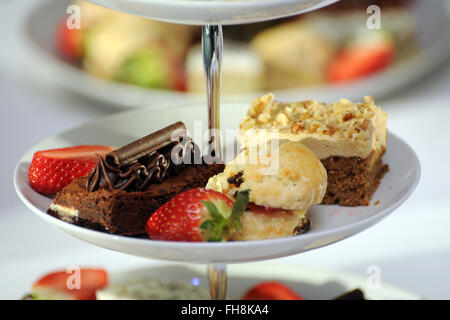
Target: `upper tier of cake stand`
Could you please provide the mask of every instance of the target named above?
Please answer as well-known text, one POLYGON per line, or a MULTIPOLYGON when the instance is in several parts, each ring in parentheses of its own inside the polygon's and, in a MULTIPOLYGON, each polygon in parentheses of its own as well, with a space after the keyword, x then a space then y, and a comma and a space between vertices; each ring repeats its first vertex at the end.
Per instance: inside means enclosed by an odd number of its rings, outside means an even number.
POLYGON ((317 9, 338 1, 339 0, 90 0, 90 1, 109 8, 157 20, 176 23, 193 25, 214 24, 227 25, 249 23, 269 20, 297 14, 317 9))

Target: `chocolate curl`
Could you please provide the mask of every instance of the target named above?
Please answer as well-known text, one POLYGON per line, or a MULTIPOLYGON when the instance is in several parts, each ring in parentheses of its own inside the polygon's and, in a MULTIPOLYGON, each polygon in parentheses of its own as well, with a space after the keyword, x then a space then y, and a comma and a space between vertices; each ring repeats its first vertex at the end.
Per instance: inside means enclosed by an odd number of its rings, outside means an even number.
POLYGON ((182 138, 186 136, 186 125, 180 121, 135 141, 118 149, 112 151, 107 154, 105 159, 110 164, 119 168, 127 165, 145 156, 149 155, 162 148, 174 142, 179 142, 182 138))

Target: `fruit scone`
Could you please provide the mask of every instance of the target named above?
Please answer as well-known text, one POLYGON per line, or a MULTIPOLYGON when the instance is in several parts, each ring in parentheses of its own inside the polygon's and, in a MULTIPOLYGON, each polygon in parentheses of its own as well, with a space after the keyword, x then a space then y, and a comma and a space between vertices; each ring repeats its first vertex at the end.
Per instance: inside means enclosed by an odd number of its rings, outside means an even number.
POLYGON ((241 228, 239 228, 230 236, 230 240, 254 240, 287 237, 310 231, 310 222, 306 215, 310 207, 321 202, 325 194, 327 186, 327 173, 319 159, 306 147, 302 143, 285 140, 270 140, 258 145, 258 148, 250 148, 243 151, 231 162, 227 164, 223 172, 209 179, 206 187, 224 194, 233 199, 239 193, 248 190, 249 194, 249 202, 240 219, 241 228))
POLYGON ((363 103, 353 103, 349 100, 343 99, 336 103, 330 104, 321 103, 311 100, 289 103, 277 101, 272 93, 253 100, 240 125, 240 132, 239 139, 242 147, 246 148, 260 141, 274 137, 300 142, 306 146, 320 159, 328 174, 328 186, 322 204, 338 204, 344 206, 353 206, 368 205, 382 178, 388 170, 388 166, 382 162, 382 158, 386 151, 387 133, 387 113, 375 105, 373 97, 365 97, 363 103))

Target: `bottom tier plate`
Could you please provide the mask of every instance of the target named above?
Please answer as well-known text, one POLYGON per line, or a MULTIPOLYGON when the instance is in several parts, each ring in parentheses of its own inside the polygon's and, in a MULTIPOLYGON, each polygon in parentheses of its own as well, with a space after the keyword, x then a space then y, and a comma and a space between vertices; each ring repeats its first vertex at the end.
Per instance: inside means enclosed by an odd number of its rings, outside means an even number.
MULTIPOLYGON (((416 294, 382 281, 376 286, 369 280, 369 275, 365 276, 312 267, 274 263, 258 263, 256 264, 246 264, 232 265, 228 267, 228 299, 240 299, 249 288, 263 281, 279 281, 287 285, 300 294, 307 300, 328 300, 355 289, 362 290, 366 299, 371 300, 413 300, 422 298, 416 294)), ((162 264, 147 268, 128 270, 130 269, 120 270, 111 273, 111 283, 117 284, 145 278, 150 279, 158 279, 193 284, 197 286, 208 287, 205 267, 194 265, 184 265, 162 264)))

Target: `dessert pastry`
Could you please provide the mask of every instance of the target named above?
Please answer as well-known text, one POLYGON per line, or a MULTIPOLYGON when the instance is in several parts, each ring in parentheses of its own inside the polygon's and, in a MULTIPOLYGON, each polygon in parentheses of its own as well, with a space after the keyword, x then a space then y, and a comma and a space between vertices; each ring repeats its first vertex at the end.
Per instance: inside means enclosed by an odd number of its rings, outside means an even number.
POLYGON ((251 47, 263 61, 266 69, 266 87, 272 89, 284 89, 293 88, 301 86, 316 85, 325 82, 325 76, 323 71, 328 63, 331 59, 336 49, 334 44, 329 41, 316 30, 302 21, 295 21, 281 24, 263 31, 256 36, 251 42, 251 47))
POLYGON ((197 27, 159 22, 102 7, 87 1, 78 1, 73 2, 81 9, 81 28, 68 29, 66 25, 66 17, 62 18, 56 29, 57 36, 56 43, 63 57, 71 61, 79 63, 87 73, 103 78, 132 84, 143 87, 174 90, 185 90, 184 63, 187 50, 192 44, 198 32, 197 27))
POLYGON ((266 90, 276 90, 319 85, 354 81, 385 69, 395 63, 407 59, 418 52, 417 29, 413 13, 414 9, 399 5, 398 1, 386 1, 377 1, 382 11, 382 23, 380 28, 367 28, 368 18, 367 8, 377 2, 369 1, 340 1, 326 8, 299 16, 293 19, 283 20, 279 23, 264 29, 255 35, 250 42, 251 46, 263 61, 266 71, 266 90))
POLYGON ((121 283, 113 284, 101 290, 97 291, 97 300, 209 300, 210 298, 209 290, 205 287, 193 286, 193 284, 171 281, 144 278, 129 281, 125 283, 121 283))
MULTIPOLYGON (((259 92, 354 81, 387 68, 420 52, 419 39, 420 30, 415 14, 422 11, 416 0, 366 0, 362 1, 342 0, 327 7, 295 17, 245 25, 224 27, 225 38, 232 42, 224 45, 227 53, 223 66, 223 80, 222 93, 229 94, 259 92), (367 8, 375 4, 381 8, 382 20, 380 28, 367 28, 371 16, 367 12, 367 8)), ((74 4, 81 9, 81 29, 67 29, 65 16, 56 26, 56 44, 62 57, 66 60, 78 65, 91 75, 148 88, 184 91, 187 85, 192 92, 203 92, 205 88, 203 77, 199 27, 158 22, 105 8, 85 0, 74 0, 74 4)))
POLYGON ((307 210, 312 206, 321 202, 327 187, 327 174, 321 162, 309 149, 299 142, 292 142, 288 140, 270 140, 267 144, 263 143, 256 148, 248 148, 243 151, 231 162, 227 164, 223 172, 209 179, 207 188, 224 193, 233 199, 236 192, 249 190, 249 203, 240 220, 242 227, 231 236, 231 240, 254 240, 287 237, 309 231, 310 223, 306 216, 307 210), (252 157, 256 153, 261 151, 265 144, 266 156, 252 157))
MULTIPOLYGON (((265 87, 264 78, 264 66, 262 60, 245 44, 225 44, 226 50, 226 58, 223 62, 222 71, 222 77, 221 92, 225 94, 235 94, 257 92, 263 91, 265 87)), ((189 50, 186 61, 187 85, 188 91, 200 93, 205 93, 205 84, 203 68, 203 63, 201 46, 194 46, 189 50)))
POLYGON ((56 195, 47 213, 66 221, 86 227, 122 235, 132 235, 144 233, 145 223, 152 213, 163 204, 179 193, 192 188, 204 186, 210 177, 223 170, 223 164, 206 164, 198 148, 186 135, 185 125, 180 121, 172 125, 107 154, 105 158, 99 156, 96 166, 89 175, 75 180, 56 195))
POLYGON ((375 105, 373 98, 365 96, 364 103, 356 103, 343 99, 336 103, 328 105, 314 101, 306 101, 290 103, 284 103, 276 100, 271 93, 253 101, 240 126, 240 144, 247 147, 253 144, 256 136, 260 139, 269 139, 273 134, 280 138, 303 142, 322 162, 328 173, 328 185, 326 194, 322 202, 324 204, 337 204, 345 206, 368 205, 384 174, 388 170, 388 166, 382 163, 382 157, 386 150, 387 132, 386 123, 388 114, 375 105))

